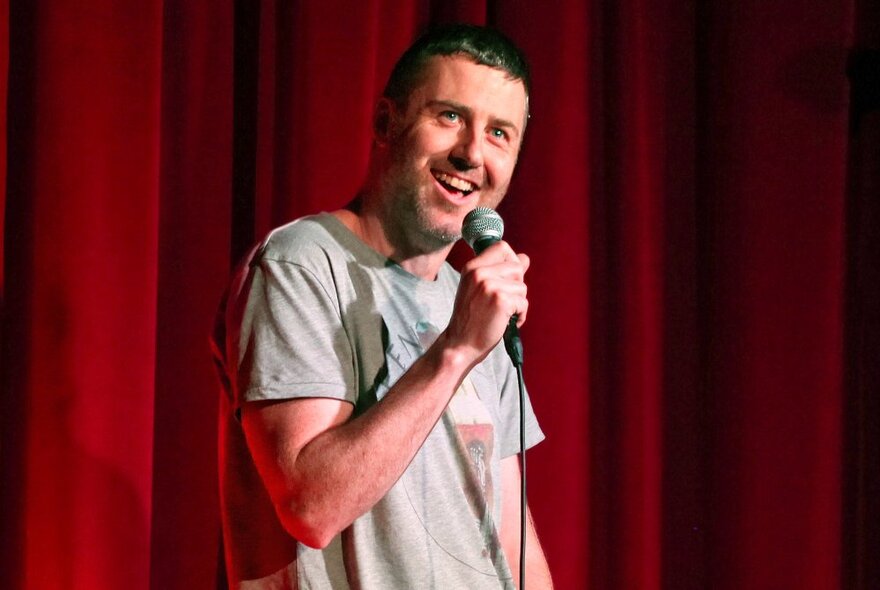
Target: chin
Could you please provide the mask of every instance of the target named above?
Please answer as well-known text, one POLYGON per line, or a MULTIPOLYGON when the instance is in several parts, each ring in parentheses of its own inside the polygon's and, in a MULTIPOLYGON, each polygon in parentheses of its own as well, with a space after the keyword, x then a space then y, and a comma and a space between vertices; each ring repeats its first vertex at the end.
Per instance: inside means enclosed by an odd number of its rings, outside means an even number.
POLYGON ((461 238, 461 227, 454 227, 434 225, 434 226, 423 227, 421 233, 425 240, 431 242, 438 247, 444 247, 450 245, 461 238))
POLYGON ((423 232, 439 237, 444 236, 451 236, 452 242, 460 236, 462 223, 467 212, 466 208, 451 206, 447 203, 429 203, 423 200, 417 201, 414 212, 417 224, 423 232))
POLYGON ((452 244, 461 237, 461 227, 460 223, 451 222, 447 219, 441 220, 426 214, 427 212, 422 211, 423 214, 418 216, 414 225, 416 231, 412 233, 412 238, 417 245, 418 249, 424 252, 433 252, 444 248, 452 244))

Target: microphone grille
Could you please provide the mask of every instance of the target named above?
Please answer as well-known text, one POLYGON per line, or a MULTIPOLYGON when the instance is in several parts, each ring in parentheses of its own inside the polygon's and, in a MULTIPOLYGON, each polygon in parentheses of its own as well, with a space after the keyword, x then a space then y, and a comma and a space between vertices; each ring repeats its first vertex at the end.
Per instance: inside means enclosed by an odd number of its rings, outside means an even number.
POLYGON ((462 232, 462 236, 469 245, 473 248, 477 240, 484 238, 492 238, 495 240, 501 240, 504 230, 504 224, 500 216, 494 209, 486 207, 477 207, 467 214, 463 221, 462 232))

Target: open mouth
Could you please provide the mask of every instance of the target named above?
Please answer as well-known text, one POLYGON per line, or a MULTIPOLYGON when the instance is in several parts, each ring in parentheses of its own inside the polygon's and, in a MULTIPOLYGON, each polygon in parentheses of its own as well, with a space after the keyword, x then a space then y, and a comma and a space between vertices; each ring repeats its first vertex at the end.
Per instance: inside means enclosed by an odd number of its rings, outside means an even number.
POLYGON ((451 193, 457 193, 466 196, 472 193, 477 188, 476 185, 470 182, 447 174, 436 170, 431 171, 438 183, 451 193))

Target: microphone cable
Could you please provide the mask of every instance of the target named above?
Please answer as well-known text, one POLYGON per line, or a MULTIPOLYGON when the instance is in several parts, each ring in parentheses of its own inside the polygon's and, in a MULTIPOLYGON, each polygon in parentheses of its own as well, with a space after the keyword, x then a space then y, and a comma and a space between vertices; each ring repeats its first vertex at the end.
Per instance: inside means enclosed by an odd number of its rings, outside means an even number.
POLYGON ((520 581, 519 590, 525 590, 526 539, 527 521, 527 488, 525 418, 525 390, 523 372, 523 350, 517 326, 517 316, 512 316, 504 337, 505 347, 516 370, 519 395, 519 421, 521 477, 520 488, 520 546, 519 577, 520 581))

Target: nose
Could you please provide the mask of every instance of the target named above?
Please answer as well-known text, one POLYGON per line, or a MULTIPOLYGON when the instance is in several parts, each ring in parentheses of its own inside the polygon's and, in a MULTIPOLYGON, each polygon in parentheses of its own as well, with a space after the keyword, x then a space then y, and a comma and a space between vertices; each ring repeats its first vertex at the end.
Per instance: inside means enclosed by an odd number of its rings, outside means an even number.
POLYGON ((459 140, 450 154, 449 160, 458 171, 465 171, 483 166, 483 136, 470 127, 464 127, 459 134, 459 140))

